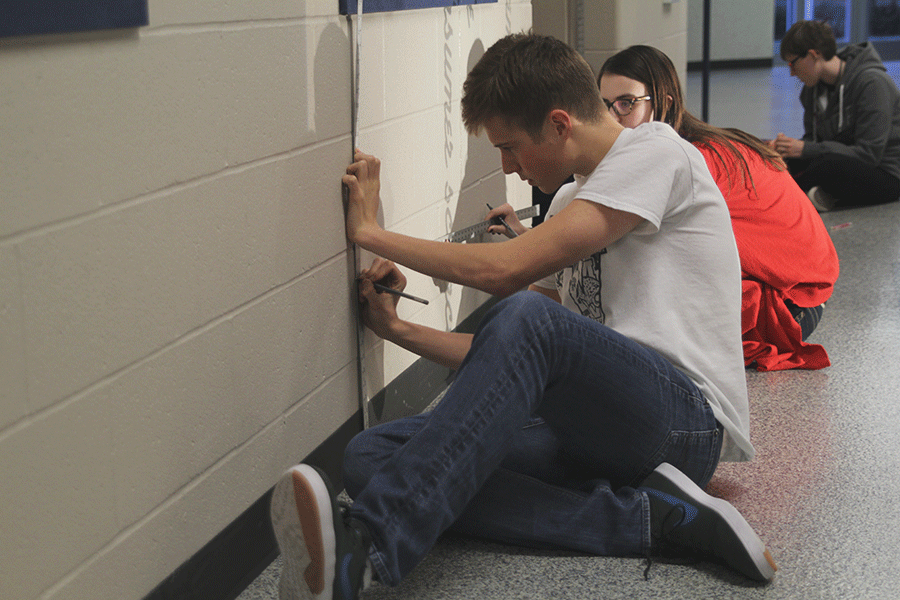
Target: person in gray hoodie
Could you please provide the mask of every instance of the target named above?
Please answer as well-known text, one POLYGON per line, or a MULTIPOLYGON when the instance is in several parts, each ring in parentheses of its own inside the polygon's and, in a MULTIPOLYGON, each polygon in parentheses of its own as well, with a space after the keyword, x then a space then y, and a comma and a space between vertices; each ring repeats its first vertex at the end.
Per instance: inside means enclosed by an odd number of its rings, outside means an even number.
POLYGON ((867 42, 848 46, 838 51, 831 26, 820 21, 797 21, 786 33, 780 45, 780 56, 790 65, 791 74, 805 83, 799 98, 804 109, 804 136, 799 140, 780 133, 768 144, 786 159, 791 174, 821 213, 833 208, 879 204, 898 200, 900 196, 900 90, 888 74, 875 48, 867 42))

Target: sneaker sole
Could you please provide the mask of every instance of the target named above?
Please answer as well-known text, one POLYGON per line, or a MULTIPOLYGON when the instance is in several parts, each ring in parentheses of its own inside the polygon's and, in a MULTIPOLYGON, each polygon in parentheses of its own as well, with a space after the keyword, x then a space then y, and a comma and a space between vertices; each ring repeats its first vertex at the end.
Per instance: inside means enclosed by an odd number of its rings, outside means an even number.
POLYGON ((293 467, 284 474, 274 488, 270 512, 271 520, 283 561, 282 571, 279 583, 279 595, 281 600, 332 600, 336 558, 332 500, 326 484, 314 467, 302 464, 293 467))
POLYGON ((819 194, 824 194, 819 190, 818 186, 815 186, 807 192, 807 196, 816 210, 820 213, 830 212, 834 207, 834 201, 826 198, 819 198, 819 194))
POLYGON ((678 469, 667 463, 663 463, 645 481, 643 485, 668 493, 674 496, 681 494, 688 496, 692 502, 711 511, 720 519, 720 523, 712 523, 714 527, 723 522, 736 539, 725 545, 730 551, 721 557, 727 564, 753 579, 764 582, 770 582, 774 577, 777 566, 765 545, 742 515, 727 501, 710 496, 678 469))

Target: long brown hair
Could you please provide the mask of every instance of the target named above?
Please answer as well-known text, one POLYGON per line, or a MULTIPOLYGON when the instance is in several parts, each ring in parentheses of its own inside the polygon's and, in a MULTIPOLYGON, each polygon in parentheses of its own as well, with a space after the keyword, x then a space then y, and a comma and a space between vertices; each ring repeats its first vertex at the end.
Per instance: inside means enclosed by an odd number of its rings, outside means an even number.
POLYGON ((675 67, 669 57, 656 48, 643 45, 634 45, 608 58, 601 68, 598 77, 598 86, 605 73, 620 75, 644 84, 649 94, 655 120, 667 123, 683 138, 693 144, 701 144, 711 149, 722 165, 726 173, 730 173, 724 158, 714 144, 721 144, 741 167, 744 181, 752 181, 747 162, 736 145, 741 144, 756 152, 768 165, 779 170, 785 170, 786 166, 780 155, 755 136, 736 128, 721 128, 708 124, 697 118, 685 109, 682 90, 675 67))

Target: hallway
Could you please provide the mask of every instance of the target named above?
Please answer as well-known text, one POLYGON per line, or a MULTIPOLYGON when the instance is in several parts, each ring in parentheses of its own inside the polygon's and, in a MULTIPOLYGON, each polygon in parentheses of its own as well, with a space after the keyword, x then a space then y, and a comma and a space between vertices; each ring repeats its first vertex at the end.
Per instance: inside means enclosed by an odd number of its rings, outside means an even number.
MULTIPOLYGON (((752 463, 720 465, 708 491, 729 500, 743 513, 769 547, 780 568, 773 584, 759 586, 718 565, 654 562, 649 581, 643 578, 643 559, 600 558, 563 552, 544 552, 452 537, 443 538, 411 576, 395 589, 376 585, 361 596, 365 600, 412 599, 470 600, 566 598, 574 600, 628 598, 892 599, 900 596, 900 516, 898 512, 900 457, 900 343, 900 203, 823 214, 841 260, 841 275, 819 326, 808 341, 826 346, 833 365, 821 371, 747 372, 751 407, 751 429, 758 458, 752 463)), ((786 67, 740 71, 713 71, 710 121, 715 125, 740 127, 763 138, 782 132, 799 137, 802 132, 797 81, 789 77, 786 67)), ((277 598, 278 559, 238 600, 277 598)), ((699 73, 689 74, 688 107, 699 116, 699 73)), ((898 79, 898 63, 889 64, 893 76, 898 79)))

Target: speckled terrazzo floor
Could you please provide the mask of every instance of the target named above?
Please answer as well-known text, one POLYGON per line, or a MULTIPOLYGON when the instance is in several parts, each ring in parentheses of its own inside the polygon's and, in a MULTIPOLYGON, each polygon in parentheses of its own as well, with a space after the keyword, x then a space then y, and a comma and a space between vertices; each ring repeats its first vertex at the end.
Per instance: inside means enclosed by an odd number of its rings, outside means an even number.
MULTIPOLYGON (((760 587, 717 565, 655 563, 649 581, 644 580, 642 560, 605 558, 521 549, 454 537, 442 539, 416 570, 397 589, 376 585, 362 595, 363 600, 471 600, 558 598, 571 600, 633 598, 897 599, 900 593, 900 234, 900 203, 823 214, 841 259, 841 276, 818 329, 808 341, 825 345, 833 365, 825 370, 769 373, 748 372, 753 440, 759 454, 752 464, 721 464, 708 490, 733 502, 766 541, 780 567, 774 583, 760 587)), ((238 600, 277 599, 278 559, 240 596, 238 600)), ((753 73, 714 74, 712 100, 716 103, 716 92, 739 99, 740 89, 719 90, 714 78, 754 86, 782 75, 758 72, 759 82, 753 84, 753 73)), ((721 100, 718 110, 728 103, 738 112, 741 106, 721 100)))

